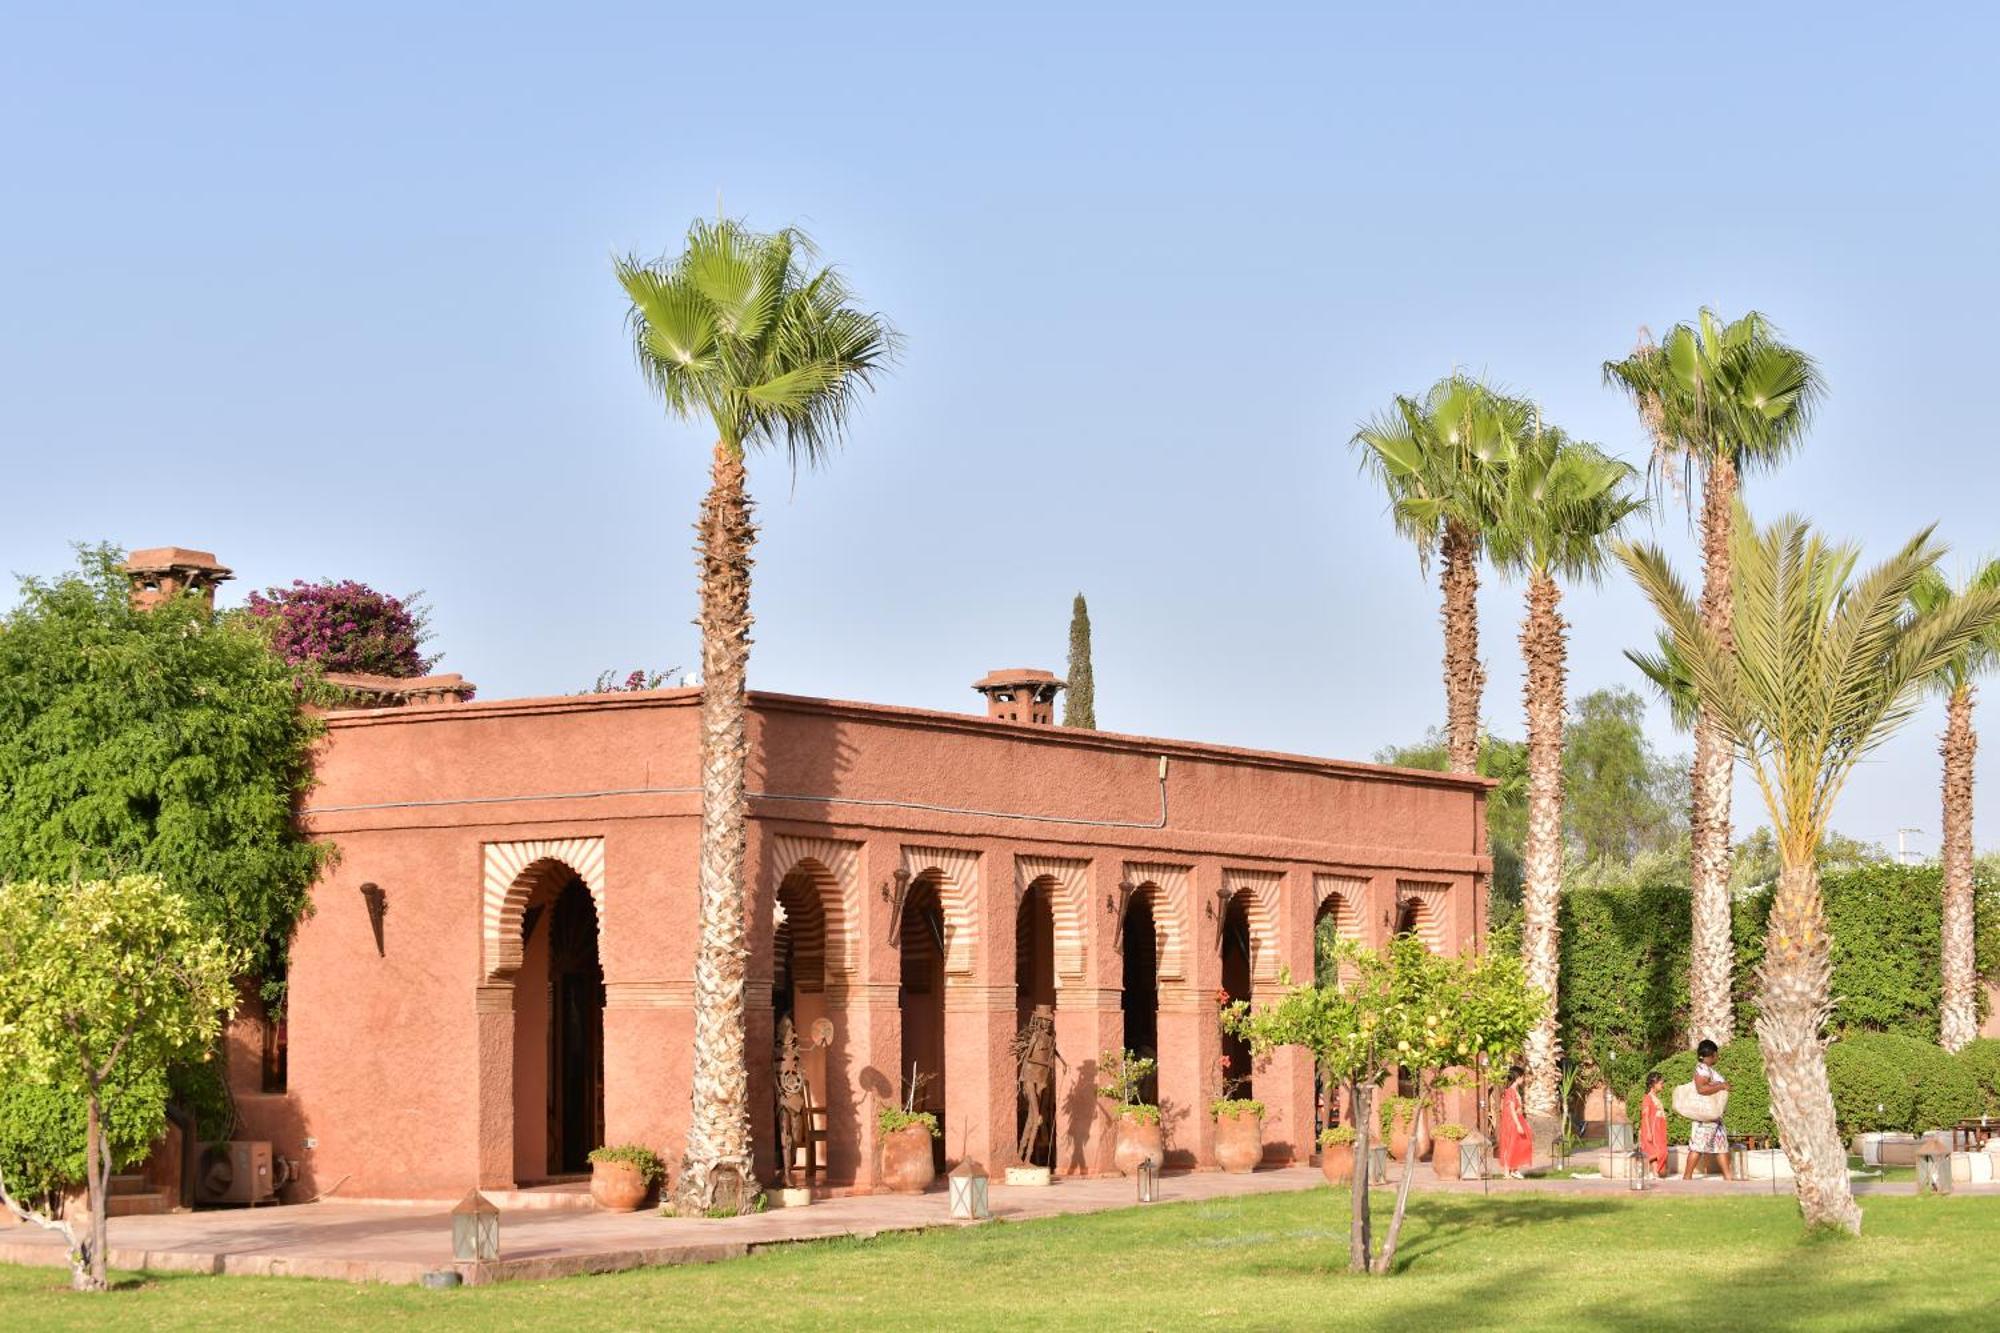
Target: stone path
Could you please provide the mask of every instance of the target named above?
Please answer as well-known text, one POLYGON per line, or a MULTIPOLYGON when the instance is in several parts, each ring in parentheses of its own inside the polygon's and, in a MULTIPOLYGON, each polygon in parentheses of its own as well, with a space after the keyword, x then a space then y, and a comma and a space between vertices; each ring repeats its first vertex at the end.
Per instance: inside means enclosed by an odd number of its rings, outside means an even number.
MULTIPOLYGON (((467 1283, 531 1280, 659 1265, 718 1261, 797 1241, 950 1226, 947 1194, 940 1188, 924 1195, 851 1196, 727 1221, 666 1219, 653 1212, 619 1214, 536 1207, 503 1210, 500 1225, 501 1261, 490 1265, 455 1265, 451 1257, 449 1205, 382 1205, 332 1202, 272 1208, 113 1218, 110 1224, 111 1266, 122 1269, 270 1276, 303 1276, 359 1282, 416 1283, 428 1271, 456 1268, 467 1283)), ((1123 1178, 1071 1179, 1046 1188, 990 1186, 992 1214, 1003 1221, 1135 1207, 1135 1183, 1123 1178)), ((1323 1183, 1318 1168, 1285 1168, 1240 1175, 1209 1172, 1168 1175, 1160 1180, 1161 1201, 1180 1202, 1309 1189, 1323 1183)), ((1439 1181, 1422 1165, 1413 1188, 1459 1194, 1631 1194, 1627 1182, 1611 1179, 1439 1181)), ((10 1228, 0 1221, 0 1262, 60 1266, 66 1263, 60 1236, 24 1225, 10 1228)), ((1643 1197, 1769 1195, 1770 1181, 1671 1180, 1651 1184, 1643 1197)), ((1856 1194, 1910 1194, 1913 1184, 1856 1180, 1856 1194)), ((1958 1185, 1957 1192, 2000 1196, 2000 1185, 1958 1185)))

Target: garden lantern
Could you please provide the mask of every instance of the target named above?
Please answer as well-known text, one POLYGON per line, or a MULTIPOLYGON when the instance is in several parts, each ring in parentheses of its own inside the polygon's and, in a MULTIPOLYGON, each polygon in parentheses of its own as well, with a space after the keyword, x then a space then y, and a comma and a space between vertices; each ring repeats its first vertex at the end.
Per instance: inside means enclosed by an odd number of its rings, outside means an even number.
POLYGON ((1460 1179, 1482 1179, 1486 1171, 1485 1154, 1487 1145, 1483 1136, 1475 1132, 1467 1135, 1458 1145, 1460 1179))
POLYGON ((1629 1153, 1634 1147, 1633 1129, 1629 1123, 1619 1122, 1608 1125, 1608 1149, 1614 1153, 1629 1153))
POLYGON ((451 1212, 454 1259, 460 1262, 493 1262, 499 1258, 498 1233, 499 1209, 480 1192, 474 1189, 451 1212))
POLYGON ((1369 1183, 1373 1185, 1386 1185, 1387 1178, 1388 1148, 1383 1145, 1371 1145, 1368 1164, 1369 1176, 1369 1183))
POLYGON ((1951 1194, 1953 1185, 1950 1153, 1930 1148, 1919 1152, 1916 1156, 1916 1188, 1919 1195, 1930 1193, 1945 1195, 1951 1194))
POLYGON ((1642 1149, 1634 1147, 1629 1150, 1627 1171, 1630 1181, 1630 1188, 1635 1191, 1644 1191, 1648 1186, 1648 1177, 1650 1170, 1650 1165, 1642 1149))
POLYGON ((1731 1139, 1729 1145, 1729 1162, 1732 1173, 1738 1181, 1748 1178, 1747 1146, 1741 1140, 1731 1139))
POLYGON ((1136 1169, 1137 1189, 1137 1200, 1141 1203, 1148 1203, 1158 1200, 1157 1178, 1157 1165, 1150 1156, 1139 1161, 1136 1169))
POLYGON ((989 1177, 983 1167, 975 1160, 966 1157, 948 1175, 950 1216, 955 1220, 968 1221, 981 1221, 991 1219, 988 1197, 989 1177))

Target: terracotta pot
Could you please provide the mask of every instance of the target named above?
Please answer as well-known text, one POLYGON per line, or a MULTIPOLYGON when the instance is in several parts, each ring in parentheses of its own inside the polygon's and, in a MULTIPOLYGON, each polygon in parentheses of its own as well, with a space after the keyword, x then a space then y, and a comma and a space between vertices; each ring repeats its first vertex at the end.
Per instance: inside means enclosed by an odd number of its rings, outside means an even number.
MULTIPOLYGON (((1385 1141, 1392 1162, 1399 1164, 1405 1161, 1412 1134, 1412 1126, 1409 1116, 1405 1114, 1394 1118, 1392 1122, 1385 1124, 1385 1141)), ((1432 1147, 1428 1114, 1416 1123, 1416 1158, 1421 1161, 1429 1155, 1432 1147)), ((1385 1121, 1390 1121, 1391 1117, 1385 1116, 1385 1121)))
POLYGON ((1225 1172, 1241 1174, 1253 1171, 1262 1160, 1261 1116, 1244 1114, 1236 1116, 1219 1116, 1216 1121, 1215 1155, 1217 1162, 1225 1172))
POLYGON ((1142 1121, 1119 1113, 1117 1117, 1117 1126, 1114 1165, 1120 1173, 1129 1176, 1135 1174, 1140 1162, 1150 1159, 1157 1168, 1164 1160, 1162 1128, 1158 1121, 1142 1121))
POLYGON ((922 1193, 934 1181, 933 1137, 928 1128, 921 1124, 907 1125, 882 1137, 883 1181, 892 1191, 903 1193, 922 1193))
POLYGON ((1354 1162, 1354 1144, 1325 1145, 1320 1149, 1322 1173, 1330 1184, 1346 1184, 1352 1179, 1354 1162))
POLYGON ((599 1209, 614 1212, 631 1212, 639 1208, 648 1191, 647 1181, 638 1167, 630 1162, 616 1161, 592 1161, 590 1192, 599 1209))
POLYGON ((1436 1178, 1442 1180, 1455 1180, 1461 1178, 1459 1149, 1460 1141, 1456 1140, 1438 1139, 1435 1145, 1432 1162, 1436 1178))

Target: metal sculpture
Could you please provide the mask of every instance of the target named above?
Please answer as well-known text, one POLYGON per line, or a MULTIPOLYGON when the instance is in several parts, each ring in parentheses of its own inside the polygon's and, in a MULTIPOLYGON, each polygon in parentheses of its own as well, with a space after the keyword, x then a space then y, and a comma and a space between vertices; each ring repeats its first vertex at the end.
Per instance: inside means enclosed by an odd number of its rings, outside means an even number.
POLYGON ((1035 1160, 1035 1151, 1045 1129, 1049 1130, 1049 1167, 1054 1166, 1054 1109, 1057 1068, 1068 1069, 1057 1049, 1052 1006, 1038 1004, 1013 1044, 1020 1092, 1026 1103, 1027 1115, 1017 1147, 1018 1158, 1024 1165, 1043 1165, 1035 1160))

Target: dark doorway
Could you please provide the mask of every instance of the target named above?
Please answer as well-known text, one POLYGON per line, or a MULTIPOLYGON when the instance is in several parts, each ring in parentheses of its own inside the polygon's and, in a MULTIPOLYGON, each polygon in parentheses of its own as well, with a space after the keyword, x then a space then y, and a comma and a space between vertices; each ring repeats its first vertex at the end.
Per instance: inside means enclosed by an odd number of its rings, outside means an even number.
MULTIPOLYGON (((944 1001, 945 936, 941 903, 935 882, 920 879, 910 887, 905 901, 900 931, 901 959, 899 1002, 901 1017, 900 1093, 904 1104, 918 1111, 930 1111, 937 1119, 940 1131, 945 1130, 944 1001)), ((943 1170, 945 1139, 941 1136, 933 1140, 934 1163, 943 1170)))
POLYGON ((588 1153, 603 1142, 603 977, 599 959, 597 918, 591 895, 580 879, 572 878, 559 894, 550 913, 548 945, 551 1012, 548 1051, 548 1170, 553 1176, 589 1171, 588 1153))
MULTIPOLYGON (((1138 1056, 1156 1061, 1158 1057, 1157 939, 1151 897, 1135 894, 1125 913, 1122 931, 1123 955, 1123 1011, 1125 1047, 1138 1056)), ((1158 1077, 1156 1069, 1141 1088, 1141 1099, 1152 1104, 1158 1104, 1158 1077)))
MULTIPOLYGON (((1028 887, 1019 906, 1015 933, 1017 1036, 1025 1030, 1036 1007, 1054 1008, 1056 1000, 1054 969, 1054 924, 1049 882, 1040 879, 1028 887)), ((1032 1165, 1054 1162, 1055 1105, 1044 1098, 1044 1127, 1026 1160, 1032 1165)), ((1017 1137, 1026 1130, 1030 1107, 1025 1095, 1017 1095, 1017 1137)))
MULTIPOLYGON (((1221 959, 1223 988, 1230 1000, 1247 1002, 1251 997, 1251 934, 1246 894, 1239 892, 1231 897, 1223 918, 1221 959)), ((1238 1036, 1224 1032, 1221 1043, 1223 1084, 1226 1093, 1242 1098, 1253 1098, 1251 1056, 1248 1043, 1238 1036)))

